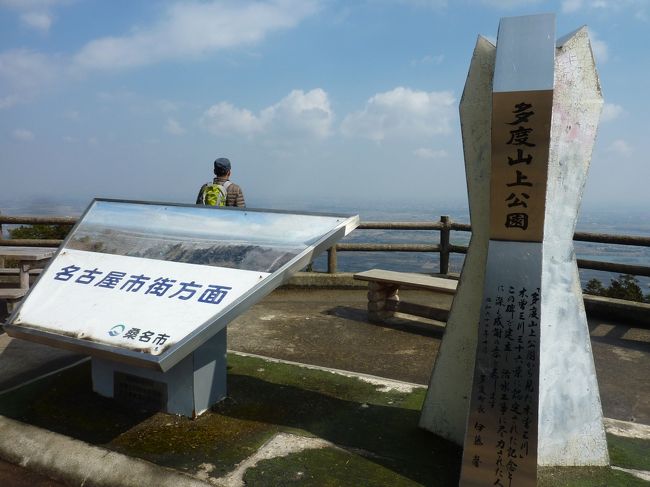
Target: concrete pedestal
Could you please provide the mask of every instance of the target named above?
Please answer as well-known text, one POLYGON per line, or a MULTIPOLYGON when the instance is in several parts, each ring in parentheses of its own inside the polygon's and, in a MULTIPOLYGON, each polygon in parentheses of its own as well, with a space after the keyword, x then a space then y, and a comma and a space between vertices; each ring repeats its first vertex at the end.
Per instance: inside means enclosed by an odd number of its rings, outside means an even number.
POLYGON ((92 372, 93 390, 99 394, 138 407, 153 409, 194 418, 204 412, 211 406, 226 397, 226 375, 227 326, 168 371, 163 372, 135 367, 129 365, 92 357, 92 372))

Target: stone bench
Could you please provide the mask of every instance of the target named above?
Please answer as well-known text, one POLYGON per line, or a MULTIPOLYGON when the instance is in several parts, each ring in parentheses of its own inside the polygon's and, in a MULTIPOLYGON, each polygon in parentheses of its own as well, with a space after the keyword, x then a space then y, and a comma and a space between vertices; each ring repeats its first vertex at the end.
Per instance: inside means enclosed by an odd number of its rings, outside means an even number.
POLYGON ((449 314, 449 309, 412 303, 401 302, 399 296, 399 289, 403 287, 426 290, 447 294, 455 294, 458 282, 457 280, 413 273, 406 273, 377 269, 373 269, 353 275, 354 279, 368 281, 368 319, 372 322, 382 322, 391 317, 397 312, 421 317, 438 321, 446 322, 449 314))
MULTIPOLYGON (((12 312, 16 305, 24 296, 27 293, 28 289, 16 287, 10 287, 6 288, 0 287, 0 300, 6 301, 7 310, 8 314, 12 312)), ((19 284, 20 274, 20 269, 16 268, 0 268, 0 285, 5 286, 10 286, 19 284)), ((39 276, 43 269, 30 269, 29 274, 30 282, 32 282, 39 276)))
MULTIPOLYGON (((0 268, 0 280, 18 280, 20 275, 20 268, 0 268)), ((43 270, 39 268, 34 269, 29 269, 30 280, 34 279, 40 275, 43 270)))
POLYGON ((7 304, 7 310, 10 314, 12 312, 15 306, 24 296, 27 293, 28 289, 18 288, 0 288, 0 300, 5 300, 7 304))

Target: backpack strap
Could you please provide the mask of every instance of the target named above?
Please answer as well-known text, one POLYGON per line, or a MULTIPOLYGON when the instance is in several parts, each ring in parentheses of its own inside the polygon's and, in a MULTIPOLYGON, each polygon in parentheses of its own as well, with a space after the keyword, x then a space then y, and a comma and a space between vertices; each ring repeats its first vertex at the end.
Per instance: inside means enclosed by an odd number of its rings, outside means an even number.
POLYGON ((228 191, 229 187, 233 184, 230 180, 226 180, 222 185, 223 188, 225 193, 225 198, 224 205, 227 206, 228 191))

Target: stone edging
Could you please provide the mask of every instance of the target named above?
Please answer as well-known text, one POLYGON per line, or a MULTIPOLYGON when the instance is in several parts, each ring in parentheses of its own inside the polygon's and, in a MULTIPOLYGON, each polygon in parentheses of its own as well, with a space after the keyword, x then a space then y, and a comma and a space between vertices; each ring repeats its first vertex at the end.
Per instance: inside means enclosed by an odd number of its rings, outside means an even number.
POLYGON ((206 487, 210 485, 183 473, 99 447, 56 433, 0 416, 0 458, 54 479, 76 486, 92 485, 94 487, 139 487, 146 486, 169 487, 206 487))

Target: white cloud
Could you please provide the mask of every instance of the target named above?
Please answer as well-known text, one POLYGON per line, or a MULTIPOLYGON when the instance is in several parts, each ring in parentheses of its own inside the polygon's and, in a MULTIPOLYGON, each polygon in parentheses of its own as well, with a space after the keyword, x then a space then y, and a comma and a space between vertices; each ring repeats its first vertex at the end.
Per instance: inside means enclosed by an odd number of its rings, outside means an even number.
POLYGON ((481 3, 490 6, 504 9, 508 9, 516 7, 522 7, 528 5, 532 5, 537 4, 541 2, 541 0, 481 0, 481 3))
MULTIPOLYGON (((639 20, 645 20, 645 9, 648 5, 647 0, 592 0, 588 1, 580 0, 561 0, 561 11, 564 13, 574 13, 579 11, 584 13, 588 9, 606 11, 610 13, 622 13, 631 12, 639 20)), ((543 3, 542 0, 480 0, 483 4, 499 8, 507 9, 518 7, 543 3)))
POLYGON ((0 109, 9 107, 19 102, 30 99, 45 86, 56 80, 57 74, 60 70, 55 60, 45 55, 26 49, 13 49, 0 53, 0 109))
POLYGON ((318 88, 305 93, 301 90, 294 90, 286 97, 276 104, 263 110, 260 117, 263 125, 282 132, 301 133, 319 138, 327 137, 330 133, 331 125, 334 117, 327 94, 324 90, 318 88))
POLYGON ((63 5, 71 3, 71 0, 0 0, 0 6, 20 10, 36 10, 48 8, 53 7, 59 5, 63 5))
POLYGON ((561 8, 563 13, 570 13, 575 12, 581 9, 582 7, 582 0, 565 0, 562 2, 562 6, 561 8))
POLYGON ((55 76, 56 64, 51 58, 43 54, 27 49, 13 49, 0 53, 0 79, 13 88, 21 88, 30 90, 52 80, 55 76))
POLYGON ((164 100, 160 100, 155 103, 158 108, 163 112, 167 113, 177 111, 179 107, 178 108, 178 104, 172 101, 162 99, 164 100))
POLYGON ((426 55, 418 59, 411 60, 411 66, 426 65, 439 65, 443 62, 445 57, 443 53, 438 55, 426 55))
POLYGON ((110 69, 134 67, 172 59, 182 59, 236 46, 253 44, 260 41, 274 31, 293 27, 318 9, 317 0, 274 0, 264 3, 241 0, 237 2, 214 1, 210 2, 195 1, 175 3, 168 7, 162 18, 152 25, 136 30, 132 34, 120 37, 105 37, 91 41, 76 54, 75 61, 78 67, 96 69, 110 69))
POLYGON ((603 63, 607 62, 609 56, 608 47, 606 43, 598 38, 597 34, 593 30, 589 29, 589 36, 592 50, 596 63, 603 63))
POLYGON ((15 95, 8 95, 1 98, 0 99, 0 110, 3 109, 8 108, 16 104, 19 100, 15 95))
POLYGON ((647 22, 648 18, 646 12, 648 5, 648 0, 594 0, 586 2, 583 0, 562 0, 562 12, 567 13, 571 13, 579 11, 584 13, 586 9, 598 10, 610 14, 632 14, 634 18, 640 21, 647 22))
POLYGON ((112 104, 115 103, 131 102, 137 98, 135 93, 131 91, 123 90, 119 90, 115 91, 103 91, 97 93, 97 97, 100 102, 112 104))
POLYGON ((589 5, 590 7, 603 10, 615 11, 616 12, 627 10, 633 10, 647 6, 647 0, 593 0, 589 5))
POLYGON ((165 126, 165 131, 173 135, 182 135, 186 133, 186 130, 181 126, 179 122, 171 117, 167 119, 165 126))
POLYGON ((422 7, 427 8, 437 9, 442 7, 446 7, 448 3, 447 0, 397 0, 399 3, 422 8, 422 7))
POLYGON ((221 102, 210 107, 204 114, 200 121, 201 125, 207 130, 215 135, 251 135, 262 130, 262 125, 259 119, 250 111, 246 109, 240 109, 227 102, 221 102))
POLYGON ((72 0, 0 0, 0 7, 5 7, 16 11, 20 14, 20 18, 23 24, 30 28, 44 32, 48 32, 54 20, 54 16, 52 10, 56 7, 71 3, 72 0))
POLYGON ((20 16, 23 23, 32 28, 45 32, 49 31, 50 28, 53 22, 53 18, 52 15, 46 12, 28 12, 20 16))
POLYGON ((31 131, 24 129, 14 129, 11 135, 13 139, 21 141, 29 141, 34 140, 35 136, 34 135, 31 131))
POLYGON ((415 150, 414 149, 413 154, 417 157, 423 159, 441 159, 447 157, 448 153, 443 149, 436 150, 428 148, 419 148, 415 150))
MULTIPOLYGON (((129 35, 101 38, 91 41, 70 57, 45 55, 28 49, 12 49, 0 53, 0 110, 30 100, 47 86, 55 82, 62 83, 91 69, 115 69, 140 66, 175 59, 185 60, 219 50, 253 44, 262 40, 273 32, 293 27, 305 18, 318 10, 320 0, 271 0, 264 2, 249 0, 233 2, 223 0, 195 1, 177 1, 167 7, 161 19, 150 25, 135 29, 129 35)), ((49 12, 53 7, 70 3, 76 0, 0 0, 0 5, 18 11, 32 27, 49 28, 53 18, 49 12)))
POLYGON ((447 7, 448 3, 448 0, 368 0, 368 2, 378 4, 395 4, 418 8, 439 9, 447 7))
POLYGON ((221 102, 210 107, 204 114, 200 122, 205 129, 216 135, 236 135, 275 134, 316 137, 321 138, 329 136, 334 115, 331 109, 327 93, 319 88, 306 92, 299 90, 294 90, 277 103, 260 111, 258 115, 247 109, 237 107, 227 102, 221 102))
POLYGON ((608 151, 609 151, 622 156, 627 156, 631 155, 634 151, 632 147, 630 146, 628 142, 622 139, 617 139, 608 147, 608 151))
POLYGON ((452 93, 447 91, 435 92, 414 91, 408 88, 398 87, 390 91, 377 94, 368 100, 364 109, 350 114, 344 119, 341 128, 344 135, 368 138, 378 142, 390 137, 407 138, 429 137, 433 135, 447 134, 451 132, 451 122, 455 117, 455 105, 456 101, 452 93))
POLYGON ((608 122, 616 119, 624 113, 623 107, 619 105, 611 103, 605 103, 601 115, 601 122, 608 122))

